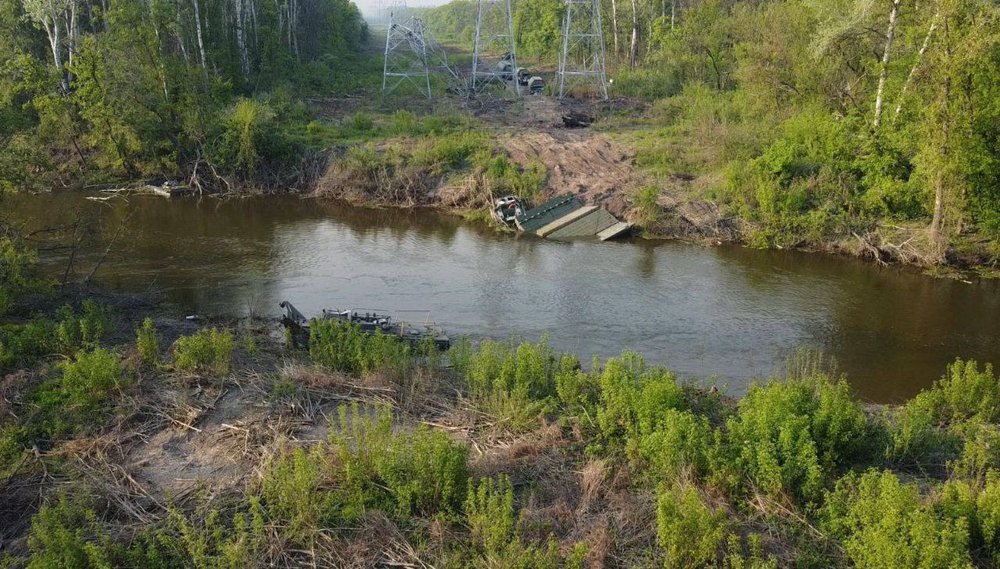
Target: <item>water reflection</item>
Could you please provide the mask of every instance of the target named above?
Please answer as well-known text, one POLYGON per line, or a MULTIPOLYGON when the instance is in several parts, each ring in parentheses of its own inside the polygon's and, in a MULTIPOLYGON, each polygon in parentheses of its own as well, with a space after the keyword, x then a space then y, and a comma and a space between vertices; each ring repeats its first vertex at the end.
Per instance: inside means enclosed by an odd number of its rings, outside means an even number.
MULTIPOLYGON (((861 396, 878 401, 902 399, 930 383, 955 356, 1000 362, 997 282, 963 283, 930 279, 907 271, 882 269, 851 260, 783 251, 758 251, 735 247, 710 249, 675 243, 556 243, 527 236, 503 235, 464 224, 458 218, 426 212, 350 208, 340 204, 287 197, 231 200, 135 198, 103 204, 86 201, 76 195, 19 196, 11 203, 16 215, 29 226, 40 228, 81 217, 100 220, 99 230, 106 241, 126 218, 128 227, 97 275, 102 282, 127 291, 158 291, 185 312, 217 313, 276 312, 276 302, 287 297, 308 314, 329 306, 431 310, 437 320, 456 333, 503 338, 514 332, 533 337, 549 332, 553 345, 582 355, 613 355, 628 346, 688 377, 704 378, 715 375, 734 392, 741 393, 751 378, 772 373, 799 345, 820 348, 835 356, 861 396)), ((54 274, 65 266, 66 251, 50 251, 42 259, 54 274)), ((98 241, 81 255, 80 267, 95 262, 105 247, 98 241)))

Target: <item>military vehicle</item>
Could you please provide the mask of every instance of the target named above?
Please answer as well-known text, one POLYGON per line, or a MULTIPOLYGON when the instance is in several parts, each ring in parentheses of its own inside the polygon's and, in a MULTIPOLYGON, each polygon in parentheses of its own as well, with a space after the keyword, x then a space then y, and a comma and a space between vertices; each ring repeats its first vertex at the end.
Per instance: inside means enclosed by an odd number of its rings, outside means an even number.
MULTIPOLYGON (((450 338, 427 318, 424 323, 419 324, 395 319, 382 311, 361 309, 345 310, 331 310, 323 309, 317 320, 332 320, 357 325, 362 332, 369 334, 379 333, 393 336, 415 345, 420 345, 429 340, 440 350, 450 349, 450 338)), ((293 343, 296 347, 308 347, 310 321, 288 301, 283 301, 278 305, 285 310, 280 322, 291 332, 293 343)))

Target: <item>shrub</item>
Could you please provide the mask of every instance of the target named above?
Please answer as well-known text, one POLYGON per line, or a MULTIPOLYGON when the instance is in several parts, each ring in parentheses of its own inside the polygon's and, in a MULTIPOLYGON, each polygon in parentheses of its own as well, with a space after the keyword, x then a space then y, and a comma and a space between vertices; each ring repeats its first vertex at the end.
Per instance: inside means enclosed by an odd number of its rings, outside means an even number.
POLYGON ((1000 381, 993 373, 992 366, 988 364, 981 369, 975 361, 964 361, 959 359, 949 366, 945 376, 934 384, 931 388, 920 393, 911 403, 930 415, 935 424, 946 425, 972 419, 988 423, 1000 423, 1000 381))
POLYGON ((657 532, 658 542, 666 553, 666 567, 694 568, 707 566, 715 561, 726 534, 724 513, 714 510, 705 503, 696 487, 690 484, 680 483, 668 487, 660 492, 657 501, 657 532))
POLYGON ((904 484, 892 473, 871 470, 861 475, 851 474, 838 481, 834 490, 829 494, 821 515, 827 530, 840 539, 848 556, 856 567, 885 569, 922 567, 972 567, 968 548, 969 536, 968 525, 964 519, 948 519, 937 516, 932 508, 922 503, 917 486, 913 484, 904 484))
POLYGON ((378 332, 371 334, 366 333, 356 324, 333 320, 313 319, 310 324, 310 336, 309 345, 311 361, 333 370, 365 375, 377 370, 386 368, 394 370, 401 375, 410 369, 411 351, 409 344, 401 341, 396 337, 378 332))
POLYGON ((0 316, 6 314, 20 297, 27 293, 44 290, 44 283, 35 278, 33 272, 37 259, 33 252, 25 249, 7 237, 0 236, 0 316))
POLYGON ((1000 566, 1000 471, 991 471, 988 475, 984 486, 976 500, 976 525, 983 544, 995 566, 1000 566))
POLYGON ((60 497, 57 502, 45 504, 33 518, 28 543, 31 554, 27 567, 33 569, 70 568, 79 569, 111 567, 112 563, 98 541, 107 538, 99 525, 94 511, 64 497, 60 497))
MULTIPOLYGON (((554 377, 555 389, 559 400, 565 410, 571 413, 584 413, 591 416, 596 412, 596 407, 600 393, 600 384, 595 374, 588 373, 582 370, 578 361, 575 356, 564 354, 560 359, 559 365, 554 377)), ((594 368, 599 370, 599 363, 595 359, 594 368)))
POLYGON ((661 214, 658 199, 660 191, 656 186, 643 186, 637 192, 635 196, 635 204, 638 214, 637 224, 644 228, 649 228, 655 224, 659 219, 661 214))
POLYGON ((18 325, 13 324, 0 326, 0 373, 13 369, 29 367, 42 358, 54 352, 57 344, 55 333, 55 328, 51 322, 43 318, 39 318, 29 323, 18 325))
POLYGON ((978 480, 983 480, 989 470, 1000 469, 1000 429, 997 425, 980 423, 976 421, 971 421, 961 426, 963 438, 962 448, 957 459, 949 463, 949 467, 956 477, 978 480))
POLYGON ((202 329, 190 336, 179 337, 174 346, 175 365, 180 369, 189 371, 208 370, 220 375, 228 373, 231 365, 234 343, 233 335, 229 330, 202 329))
POLYGON ((341 407, 337 427, 331 430, 330 441, 338 460, 336 474, 339 484, 335 497, 342 516, 350 522, 371 507, 380 508, 403 519, 416 515, 430 516, 442 512, 455 512, 459 510, 469 475, 467 447, 453 441, 444 433, 421 427, 410 432, 394 435, 392 431, 392 416, 388 409, 381 409, 373 414, 367 414, 357 405, 341 407))
POLYGON ((136 344, 140 357, 144 363, 155 365, 159 363, 161 352, 161 344, 152 319, 148 317, 144 319, 142 326, 136 332, 136 344))
POLYGON ((829 473, 861 455, 868 432, 867 421, 860 405, 850 399, 848 384, 842 381, 834 382, 823 375, 805 379, 754 385, 740 402, 737 415, 727 421, 728 437, 734 447, 739 448, 737 465, 756 486, 771 494, 787 492, 794 497, 809 500, 817 499, 829 473))
POLYGON ((529 428, 535 423, 537 418, 554 403, 556 394, 555 379, 558 374, 577 365, 574 358, 558 358, 548 344, 547 338, 543 337, 536 343, 483 341, 469 357, 465 376, 471 395, 481 409, 511 430, 517 431, 529 428))
POLYGON ((611 442, 624 441, 627 447, 636 445, 642 436, 652 433, 660 425, 667 410, 673 409, 684 410, 687 404, 683 391, 672 374, 661 368, 647 369, 643 358, 638 353, 625 351, 620 358, 613 358, 607 361, 599 377, 600 392, 597 422, 605 439, 611 442))
POLYGON ((106 329, 109 325, 110 317, 107 310, 88 298, 82 303, 81 311, 78 315, 68 304, 59 308, 56 314, 58 322, 56 329, 56 333, 60 348, 67 355, 85 347, 96 347, 103 336, 106 329))
POLYGON ((556 569, 560 567, 571 567, 580 565, 586 550, 578 545, 568 552, 567 559, 562 560, 557 542, 552 538, 544 545, 537 543, 524 543, 518 533, 512 486, 509 477, 502 475, 498 478, 484 478, 476 484, 470 482, 464 506, 466 520, 476 548, 480 554, 475 567, 502 567, 516 569, 556 569))
POLYGON ((300 448, 295 448, 292 452, 283 454, 271 464, 262 480, 262 494, 270 515, 284 525, 287 536, 297 543, 303 544, 308 543, 312 532, 318 529, 327 509, 327 498, 320 488, 323 478, 321 467, 324 461, 317 446, 313 451, 307 452, 300 448))
POLYGON ((255 561, 265 546, 265 516, 258 497, 250 496, 247 511, 237 511, 228 521, 218 509, 207 509, 200 504, 190 514, 171 506, 167 508, 168 516, 164 522, 139 534, 126 550, 119 552, 116 565, 140 568, 153 567, 196 567, 208 569, 237 569, 256 565, 255 561))
POLYGON ((501 476, 497 479, 484 478, 477 484, 470 483, 464 507, 467 521, 474 541, 481 548, 485 555, 492 557, 499 555, 508 544, 515 539, 516 521, 515 517, 512 486, 508 476, 501 476))
POLYGON ((662 424, 658 429, 641 439, 638 449, 639 453, 649 466, 649 470, 656 476, 667 478, 675 478, 686 468, 691 470, 694 475, 706 472, 708 465, 708 454, 713 443, 712 430, 706 418, 695 416, 692 412, 669 409, 663 413, 662 424))
POLYGON ((117 356, 104 349, 98 348, 90 352, 82 351, 77 353, 74 360, 63 365, 63 374, 59 384, 62 403, 57 415, 57 420, 66 422, 69 431, 91 424, 107 412, 112 393, 122 386, 122 370, 117 356))

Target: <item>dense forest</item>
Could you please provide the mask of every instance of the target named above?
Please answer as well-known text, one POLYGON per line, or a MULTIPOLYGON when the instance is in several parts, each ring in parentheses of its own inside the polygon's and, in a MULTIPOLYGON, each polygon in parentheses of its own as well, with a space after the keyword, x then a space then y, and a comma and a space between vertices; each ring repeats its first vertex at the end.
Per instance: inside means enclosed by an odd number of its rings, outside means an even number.
POLYGON ((165 177, 189 179, 206 190, 246 180, 278 183, 302 159, 300 147, 278 125, 287 125, 303 112, 296 102, 304 94, 350 89, 350 69, 369 33, 356 6, 346 0, 155 0, 136 2, 105 0, 4 0, 0 5, 0 190, 43 189, 125 179, 165 177))
MULTIPOLYGON (((877 247, 879 255, 918 262, 938 263, 949 252, 973 251, 988 258, 996 257, 1000 219, 1000 6, 987 0, 908 2, 900 0, 785 0, 742 2, 727 0, 608 0, 601 3, 613 97, 634 97, 652 102, 648 121, 623 116, 603 126, 638 148, 638 163, 659 174, 661 187, 696 176, 689 190, 720 203, 743 221, 746 241, 761 246, 814 244, 846 238, 877 247)), ((515 0, 514 21, 518 50, 525 60, 553 64, 558 54, 562 5, 554 0, 515 0)), ((466 43, 472 38, 475 3, 462 0, 424 12, 432 31, 446 41, 466 43)))

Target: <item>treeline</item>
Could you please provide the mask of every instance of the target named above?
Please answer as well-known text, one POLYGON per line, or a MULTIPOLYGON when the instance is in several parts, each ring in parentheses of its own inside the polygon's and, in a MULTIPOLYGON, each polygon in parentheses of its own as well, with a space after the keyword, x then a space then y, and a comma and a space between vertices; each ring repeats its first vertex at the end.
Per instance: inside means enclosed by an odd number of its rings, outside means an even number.
POLYGON ((151 0, 140 2, 105 0, 1 0, 0 5, 0 189, 43 188, 53 180, 37 177, 39 172, 61 171, 58 181, 68 185, 94 178, 185 177, 200 185, 225 186, 274 176, 280 168, 291 164, 297 149, 275 129, 275 116, 297 113, 291 94, 336 90, 336 82, 349 76, 351 59, 367 38, 367 29, 356 6, 347 0, 151 0))
MULTIPOLYGON (((749 2, 730 0, 631 1, 601 0, 613 95, 652 100, 651 120, 617 119, 606 126, 638 147, 638 163, 660 177, 659 186, 692 186, 700 196, 720 203, 743 223, 742 233, 753 244, 790 246, 843 240, 863 247, 879 258, 934 263, 951 253, 996 257, 1000 230, 1000 6, 987 0, 880 1, 868 0, 768 0, 749 2)), ((554 62, 560 43, 561 3, 547 0, 514 0, 515 32, 520 54, 554 62)), ((431 31, 471 46, 476 4, 462 0, 425 12, 431 31)))

